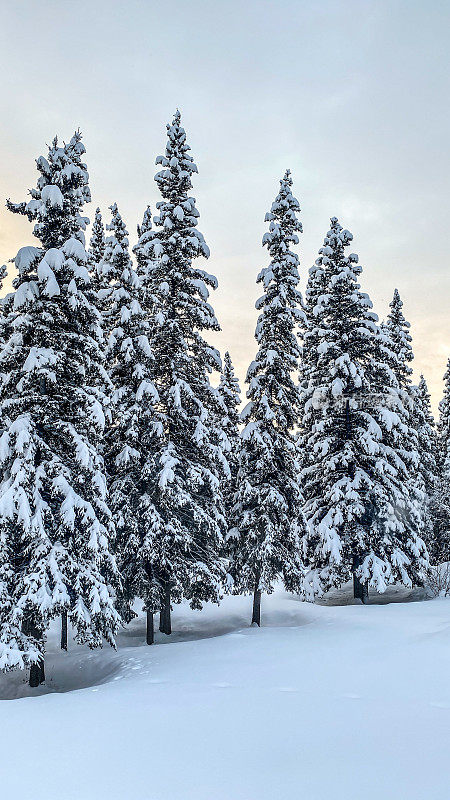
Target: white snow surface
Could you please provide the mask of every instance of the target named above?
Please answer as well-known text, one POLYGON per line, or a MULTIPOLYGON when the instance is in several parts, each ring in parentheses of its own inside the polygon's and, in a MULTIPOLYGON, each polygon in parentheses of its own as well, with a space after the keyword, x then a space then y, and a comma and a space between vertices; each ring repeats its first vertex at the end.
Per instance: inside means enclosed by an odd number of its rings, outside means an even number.
POLYGON ((219 608, 208 604, 200 614, 180 605, 174 608, 172 637, 157 633, 155 646, 144 645, 144 622, 142 614, 119 637, 118 650, 89 651, 70 642, 68 654, 58 650, 57 627, 50 632, 46 664, 47 684, 31 697, 22 672, 0 675, 0 725, 3 732, 0 756, 2 798, 19 796, 25 800, 213 800, 340 800, 361 796, 366 800, 448 800, 450 736, 450 598, 421 602, 421 592, 392 588, 383 596, 373 597, 370 606, 354 605, 348 589, 327 596, 321 605, 309 605, 281 592, 262 599, 263 628, 249 627, 250 597, 226 597, 219 608))

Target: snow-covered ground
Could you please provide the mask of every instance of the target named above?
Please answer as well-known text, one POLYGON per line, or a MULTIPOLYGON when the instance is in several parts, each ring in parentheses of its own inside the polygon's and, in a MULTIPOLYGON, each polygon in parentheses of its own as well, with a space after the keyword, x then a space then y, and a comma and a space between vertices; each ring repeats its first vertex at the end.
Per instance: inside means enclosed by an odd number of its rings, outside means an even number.
POLYGON ((345 800, 450 800, 450 600, 418 601, 422 595, 398 590, 380 599, 390 604, 353 605, 348 602, 344 591, 331 596, 326 605, 308 605, 282 593, 263 598, 263 628, 249 628, 250 598, 226 598, 220 608, 209 606, 199 613, 180 606, 173 611, 174 635, 168 638, 158 633, 155 647, 143 645, 144 619, 139 617, 120 637, 118 651, 90 652, 71 644, 68 654, 58 652, 56 630, 50 637, 46 668, 48 682, 34 698, 17 672, 0 677, 0 726, 0 797, 27 800, 345 800))

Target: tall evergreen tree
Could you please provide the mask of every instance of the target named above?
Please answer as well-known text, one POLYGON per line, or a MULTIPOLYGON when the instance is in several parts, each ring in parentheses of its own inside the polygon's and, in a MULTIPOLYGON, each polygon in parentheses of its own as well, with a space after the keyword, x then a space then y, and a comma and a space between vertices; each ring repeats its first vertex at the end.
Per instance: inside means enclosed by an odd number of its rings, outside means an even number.
POLYGON ((433 484, 437 471, 438 451, 436 427, 431 408, 431 400, 426 380, 421 373, 418 385, 415 389, 416 406, 419 414, 417 427, 418 431, 420 460, 420 467, 421 471, 428 495, 430 496, 433 491, 433 484))
POLYGON ((90 199, 87 168, 82 160, 85 150, 78 131, 66 146, 53 141, 47 159, 40 157, 37 162, 40 176, 28 204, 7 204, 10 209, 35 220, 34 233, 40 241, 40 247, 22 247, 14 261, 18 272, 13 291, 5 300, 5 340, 0 352, 0 430, 0 456, 2 471, 0 491, 1 592, 5 600, 0 611, 0 664, 4 670, 31 665, 30 684, 37 685, 43 678, 44 634, 51 618, 67 611, 78 642, 86 642, 93 647, 100 646, 104 638, 112 644, 120 620, 113 604, 119 575, 110 548, 114 527, 108 505, 104 467, 98 448, 104 422, 103 408, 95 392, 89 391, 103 369, 99 338, 100 322, 98 312, 89 300, 90 284, 84 238, 87 219, 81 215, 83 204, 90 199))
POLYGON ((106 367, 106 339, 109 332, 106 327, 107 319, 105 314, 107 303, 111 290, 108 279, 103 269, 103 261, 106 247, 105 230, 99 207, 95 213, 88 253, 88 266, 90 281, 86 292, 89 302, 96 308, 98 324, 96 335, 102 351, 102 369, 98 371, 90 388, 96 395, 104 409, 107 425, 111 424, 110 400, 112 387, 106 367))
POLYGON ((386 323, 381 326, 386 340, 385 355, 387 364, 392 370, 395 377, 401 404, 397 409, 399 435, 392 439, 391 445, 398 453, 407 471, 406 484, 413 511, 412 527, 416 527, 422 538, 427 539, 427 528, 429 527, 426 479, 421 468, 419 436, 424 410, 416 388, 412 383, 412 362, 414 357, 410 332, 410 323, 404 318, 403 305, 399 292, 395 289, 386 323))
POLYGON ((437 563, 437 548, 439 521, 442 517, 439 498, 441 488, 438 466, 438 443, 434 419, 431 410, 430 397, 425 379, 421 374, 418 386, 413 388, 414 411, 415 425, 417 431, 419 460, 418 468, 424 489, 423 518, 423 535, 432 563, 437 563))
POLYGON ((442 470, 450 476, 450 357, 447 363, 447 367, 444 376, 444 387, 443 396, 439 404, 439 420, 438 425, 439 447, 439 462, 442 470))
POLYGON ((90 263, 96 265, 100 264, 105 254, 106 243, 105 234, 105 230, 101 214, 100 208, 97 207, 92 228, 89 250, 89 255, 90 263))
POLYGON ((302 475, 306 503, 305 508, 310 530, 304 542, 304 553, 309 569, 305 582, 305 591, 310 596, 319 595, 334 585, 340 585, 353 575, 355 596, 365 601, 368 583, 383 592, 388 583, 398 580, 408 585, 422 579, 426 563, 426 549, 417 532, 417 509, 407 492, 408 467, 398 453, 402 443, 404 409, 399 393, 399 386, 391 366, 395 355, 388 352, 386 337, 380 334, 369 297, 361 291, 359 281, 361 270, 357 255, 344 252, 354 237, 333 218, 315 266, 324 274, 315 274, 315 282, 325 288, 318 298, 308 336, 315 342, 317 357, 309 373, 307 386, 303 388, 300 446, 304 459, 302 475))
POLYGON ((94 221, 92 228, 90 243, 88 253, 91 279, 91 283, 96 291, 102 288, 101 275, 101 266, 105 253, 106 243, 105 234, 105 230, 100 210, 97 206, 94 221))
MULTIPOLYGON (((300 382, 303 387, 307 387, 310 376, 314 373, 319 355, 317 350, 322 332, 320 326, 316 324, 316 317, 320 313, 322 296, 326 293, 326 273, 321 264, 315 263, 309 270, 306 290, 305 294, 304 315, 299 331, 299 335, 302 342, 300 370, 300 382)), ((301 393, 300 402, 302 401, 303 393, 301 393)))
POLYGON ((142 249, 148 241, 148 237, 145 236, 148 232, 152 230, 152 217, 150 204, 149 204, 144 212, 142 223, 137 225, 137 231, 139 242, 134 246, 133 251, 139 263, 141 263, 144 270, 145 270, 147 263, 147 258, 145 250, 141 253, 142 249))
POLYGON ((170 614, 171 602, 187 598, 196 609, 206 600, 218 601, 226 568, 220 554, 225 523, 220 479, 227 469, 226 459, 220 447, 221 433, 219 424, 221 405, 217 390, 210 385, 210 374, 221 367, 219 353, 204 340, 203 331, 220 329, 208 299, 209 289, 217 286, 217 280, 195 264, 197 257, 209 257, 209 250, 202 235, 197 229, 198 213, 194 199, 189 194, 192 187, 192 175, 198 170, 190 154, 179 111, 167 127, 168 138, 165 155, 156 158, 162 169, 154 176, 163 199, 157 204, 158 215, 155 219, 155 229, 150 229, 148 217, 140 229, 140 238, 135 250, 139 266, 139 277, 143 271, 145 305, 150 304, 153 320, 150 343, 154 358, 152 376, 158 396, 157 410, 160 422, 159 437, 155 454, 155 470, 151 500, 161 520, 161 530, 155 541, 154 562, 157 567, 156 579, 161 589, 160 606, 162 610, 161 629, 168 634, 171 629, 170 614))
POLYGON ((299 290, 298 256, 289 248, 299 243, 298 234, 303 229, 297 215, 300 210, 298 202, 292 193, 292 179, 288 170, 280 182, 280 190, 264 220, 269 221, 269 231, 263 236, 263 244, 268 250, 270 262, 258 275, 257 282, 262 284, 263 294, 255 305, 260 312, 255 335, 259 348, 255 361, 250 365, 247 376, 249 402, 240 417, 245 425, 241 435, 241 450, 235 511, 234 575, 236 591, 253 592, 253 608, 252 623, 260 624, 261 591, 273 592, 274 582, 280 575, 288 591, 296 591, 301 584, 302 567, 300 541, 307 531, 301 508, 302 500, 299 484, 294 433, 298 411, 298 393, 293 377, 297 372, 300 352, 295 328, 303 317, 301 296, 299 290))
POLYGON ((394 289, 393 299, 390 304, 390 310, 386 322, 382 325, 382 329, 387 335, 389 339, 389 347, 387 351, 388 358, 396 375, 399 386, 403 391, 409 389, 411 382, 412 369, 410 365, 414 358, 412 346, 412 338, 410 334, 410 324, 405 318, 403 312, 403 304, 398 289, 394 289))
POLYGON ((141 305, 149 319, 154 323, 153 319, 155 312, 155 303, 152 295, 153 283, 153 260, 149 253, 151 249, 151 240, 153 237, 152 226, 152 216, 150 206, 147 206, 143 216, 142 223, 137 225, 138 243, 133 247, 133 251, 136 261, 136 271, 139 279, 140 289, 140 301, 141 305))
POLYGON ((149 344, 150 320, 140 301, 142 285, 132 265, 128 248, 128 234, 116 204, 111 207, 112 219, 102 264, 110 286, 107 309, 109 336, 106 353, 113 387, 112 398, 113 420, 106 437, 106 459, 111 480, 111 507, 116 521, 117 539, 117 552, 123 578, 122 615, 127 619, 132 618, 131 603, 137 595, 143 600, 148 622, 147 643, 153 643, 153 612, 160 609, 157 565, 155 561, 155 538, 161 534, 162 521, 151 500, 156 470, 154 458, 160 425, 155 409, 158 397, 152 378, 154 358, 149 344))
MULTIPOLYGON (((321 309, 321 300, 326 291, 326 273, 320 263, 315 263, 309 270, 305 295, 304 316, 299 328, 298 333, 301 344, 301 357, 299 367, 299 422, 305 417, 305 404, 308 400, 308 387, 313 384, 317 370, 319 355, 318 349, 323 332, 316 318, 321 309)), ((309 451, 303 444, 301 434, 297 433, 298 452, 297 454, 300 470, 308 464, 309 451)))
POLYGON ((224 408, 224 415, 221 421, 221 426, 224 436, 223 450, 227 453, 227 458, 230 471, 229 477, 225 485, 224 492, 226 519, 228 530, 231 526, 232 512, 237 486, 237 478, 240 448, 239 425, 240 388, 238 379, 235 375, 233 366, 229 352, 225 352, 224 360, 219 387, 219 392, 224 408))
POLYGON ((89 220, 81 214, 83 204, 91 200, 86 168, 82 160, 85 149, 81 141, 81 134, 78 130, 67 145, 60 147, 56 136, 49 148, 47 158, 40 156, 35 163, 40 174, 36 188, 30 189, 31 201, 16 204, 7 199, 7 208, 14 213, 26 215, 30 222, 35 222, 33 233, 40 242, 43 250, 60 247, 72 237, 80 240, 81 232, 85 230, 89 220))
POLYGON ((437 449, 437 469, 438 475, 433 505, 434 517, 434 547, 432 551, 432 559, 435 564, 450 561, 450 358, 444 376, 444 393, 439 405, 439 419, 437 427, 438 444, 437 449))

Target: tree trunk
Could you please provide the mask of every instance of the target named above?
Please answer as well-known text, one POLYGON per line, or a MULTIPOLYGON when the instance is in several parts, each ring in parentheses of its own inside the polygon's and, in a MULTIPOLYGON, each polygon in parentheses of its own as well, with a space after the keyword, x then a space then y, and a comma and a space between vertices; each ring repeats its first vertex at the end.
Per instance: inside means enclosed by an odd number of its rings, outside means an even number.
POLYGON ((255 586, 253 598, 252 626, 254 623, 260 627, 261 623, 261 590, 258 588, 259 584, 259 579, 255 586))
POLYGON ((68 620, 67 611, 63 611, 61 615, 61 649, 67 651, 68 649, 68 620))
POLYGON ((361 599, 362 603, 366 603, 368 599, 369 594, 368 587, 368 581, 361 582, 361 581, 354 571, 353 574, 353 594, 355 599, 361 599))
POLYGON ((147 645, 152 645, 154 642, 154 617, 153 612, 147 609, 146 614, 146 641, 147 645))
POLYGON ((40 684, 41 669, 39 663, 35 663, 30 666, 29 686, 32 688, 37 688, 40 684))
POLYGON ((164 586, 164 590, 163 607, 160 614, 160 631, 167 635, 170 635, 172 631, 171 626, 171 599, 170 584, 166 583, 164 586))

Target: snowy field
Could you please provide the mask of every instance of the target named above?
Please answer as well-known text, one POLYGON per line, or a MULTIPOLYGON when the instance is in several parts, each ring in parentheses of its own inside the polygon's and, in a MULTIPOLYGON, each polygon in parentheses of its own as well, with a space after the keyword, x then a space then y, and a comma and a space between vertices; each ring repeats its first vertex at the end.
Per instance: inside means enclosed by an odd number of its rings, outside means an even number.
POLYGON ((326 605, 308 605, 282 593, 263 598, 263 628, 249 628, 250 598, 226 598, 220 608, 210 606, 200 613, 178 606, 173 615, 175 633, 170 639, 158 633, 155 647, 144 646, 144 620, 140 618, 120 635, 118 651, 90 652, 71 644, 68 654, 58 652, 56 630, 50 637, 46 668, 48 681, 39 696, 30 698, 21 674, 0 675, 1 797, 25 800, 345 800, 450 800, 450 600, 420 601, 420 594, 396 590, 366 606, 354 605, 344 591, 331 597, 326 605))

